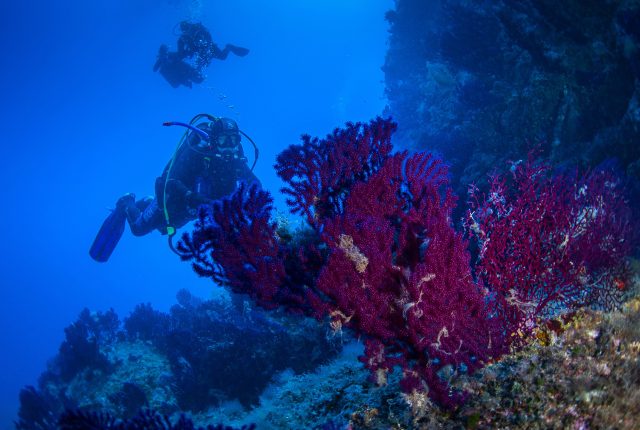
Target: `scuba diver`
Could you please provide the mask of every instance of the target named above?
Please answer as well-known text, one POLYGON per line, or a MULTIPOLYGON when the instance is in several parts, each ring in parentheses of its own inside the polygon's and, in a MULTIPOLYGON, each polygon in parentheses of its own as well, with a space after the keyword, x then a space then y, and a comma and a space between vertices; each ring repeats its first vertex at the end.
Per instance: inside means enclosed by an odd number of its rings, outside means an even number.
POLYGON ((259 179, 252 173, 258 157, 258 149, 251 139, 241 130, 233 119, 216 117, 206 114, 200 114, 195 116, 189 124, 178 122, 165 122, 165 126, 179 125, 187 128, 174 153, 164 169, 162 175, 155 180, 155 196, 149 196, 136 201, 135 194, 129 193, 119 198, 114 209, 104 222, 91 247, 90 254, 93 260, 106 263, 123 233, 127 221, 134 236, 143 236, 156 229, 169 236, 169 246, 175 252, 172 242, 172 238, 178 228, 197 218, 199 207, 232 194, 240 181, 261 185, 259 179), (254 145, 255 155, 253 165, 249 167, 240 142, 243 135, 254 145))
POLYGON ((202 23, 191 23, 183 20, 179 25, 181 33, 177 42, 178 47, 176 52, 170 52, 165 44, 161 45, 153 70, 158 71, 174 88, 183 85, 191 88, 193 83, 201 83, 204 79, 203 72, 213 59, 225 60, 230 52, 242 58, 249 53, 249 49, 227 44, 222 50, 213 41, 210 33, 202 23))

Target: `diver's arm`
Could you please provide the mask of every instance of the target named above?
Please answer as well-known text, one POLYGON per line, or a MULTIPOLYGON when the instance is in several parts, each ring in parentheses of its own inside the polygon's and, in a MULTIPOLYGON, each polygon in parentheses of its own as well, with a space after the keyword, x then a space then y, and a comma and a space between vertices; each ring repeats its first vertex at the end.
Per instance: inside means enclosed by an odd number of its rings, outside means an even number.
POLYGON ((193 146, 188 146, 184 154, 178 161, 176 168, 176 175, 170 182, 168 191, 169 195, 174 195, 183 200, 189 209, 194 209, 203 204, 211 202, 211 199, 199 190, 198 185, 200 181, 199 178, 203 176, 203 168, 206 164, 202 154, 192 149, 202 140, 196 133, 191 133, 188 137, 188 144, 193 146))
POLYGON ((186 205, 187 209, 196 209, 201 205, 211 203, 212 200, 200 193, 187 187, 182 181, 175 179, 169 179, 166 183, 166 191, 172 202, 182 202, 186 205))
POLYGON ((185 142, 178 148, 172 158, 167 163, 161 176, 157 177, 155 185, 156 196, 159 202, 163 202, 165 190, 170 195, 176 197, 184 197, 190 188, 183 182, 188 181, 189 173, 192 169, 192 165, 194 161, 191 155, 189 146, 194 140, 195 133, 191 132, 187 137, 187 142, 185 142))
POLYGON ((218 59, 220 60, 224 60, 227 58, 229 50, 227 49, 223 50, 219 48, 219 47, 216 43, 212 42, 211 43, 209 47, 209 52, 212 58, 218 59))
POLYGON ((262 187, 261 181, 258 178, 248 166, 246 163, 242 163, 239 174, 239 180, 245 181, 248 185, 257 184, 261 189, 262 187))
POLYGON ((183 200, 187 195, 190 190, 182 181, 171 177, 167 178, 166 169, 164 174, 156 179, 155 187, 156 197, 161 206, 163 207, 165 191, 170 198, 175 201, 183 200))

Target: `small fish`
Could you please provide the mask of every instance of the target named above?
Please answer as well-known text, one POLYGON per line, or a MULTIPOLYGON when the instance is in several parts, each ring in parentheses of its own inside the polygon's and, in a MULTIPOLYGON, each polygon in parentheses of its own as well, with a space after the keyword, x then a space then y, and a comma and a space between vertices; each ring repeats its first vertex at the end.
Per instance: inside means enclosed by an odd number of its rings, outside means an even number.
POLYGON ((619 291, 623 291, 626 289, 626 285, 625 281, 619 278, 615 278, 613 281, 614 285, 619 291))

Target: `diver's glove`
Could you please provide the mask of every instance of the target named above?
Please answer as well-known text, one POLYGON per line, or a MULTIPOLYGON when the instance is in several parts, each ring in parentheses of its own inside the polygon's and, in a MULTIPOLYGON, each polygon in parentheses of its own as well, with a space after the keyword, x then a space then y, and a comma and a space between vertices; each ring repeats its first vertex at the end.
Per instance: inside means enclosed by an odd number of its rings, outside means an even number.
POLYGON ((227 44, 225 49, 228 49, 229 51, 237 56, 242 57, 246 56, 249 52, 249 49, 237 46, 231 44, 227 44))
POLYGON ((196 192, 187 191, 185 198, 187 207, 190 211, 195 210, 202 205, 210 204, 214 201, 208 198, 201 194, 196 192))

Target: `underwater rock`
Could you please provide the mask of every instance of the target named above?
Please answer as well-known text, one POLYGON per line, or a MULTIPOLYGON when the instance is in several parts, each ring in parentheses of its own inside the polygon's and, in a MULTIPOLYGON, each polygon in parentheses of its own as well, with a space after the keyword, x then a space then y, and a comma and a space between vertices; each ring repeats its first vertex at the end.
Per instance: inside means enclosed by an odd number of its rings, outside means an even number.
MULTIPOLYGON (((618 157, 623 169, 640 160, 640 122, 636 110, 639 91, 640 43, 639 27, 640 5, 632 0, 616 2, 571 0, 559 3, 549 0, 474 2, 463 0, 443 0, 426 3, 418 0, 398 0, 394 11, 388 13, 391 37, 384 67, 389 112, 398 123, 398 142, 405 147, 440 151, 452 165, 454 188, 463 197, 468 183, 486 184, 486 176, 496 164, 524 158, 533 145, 540 145, 553 164, 594 166, 611 157, 618 157)), ((634 169, 628 172, 637 183, 640 179, 634 169)))
POLYGON ((183 412, 200 412, 226 401, 239 401, 245 408, 256 404, 262 391, 277 373, 290 369, 295 373, 310 371, 334 356, 340 349, 340 345, 327 337, 325 331, 314 321, 279 315, 268 316, 245 305, 241 310, 228 301, 204 301, 191 297, 185 289, 178 294, 179 301, 168 314, 153 310, 150 305, 139 305, 121 325, 114 312, 92 314, 86 309, 66 331, 67 336, 60 353, 41 376, 37 388, 27 387, 20 393, 19 428, 25 430, 54 428, 60 414, 67 409, 108 413, 115 419, 130 419, 143 407, 150 407, 160 414, 176 416, 183 412), (60 372, 60 368, 72 368, 74 372, 60 372), (61 361, 74 364, 61 367, 61 361))

